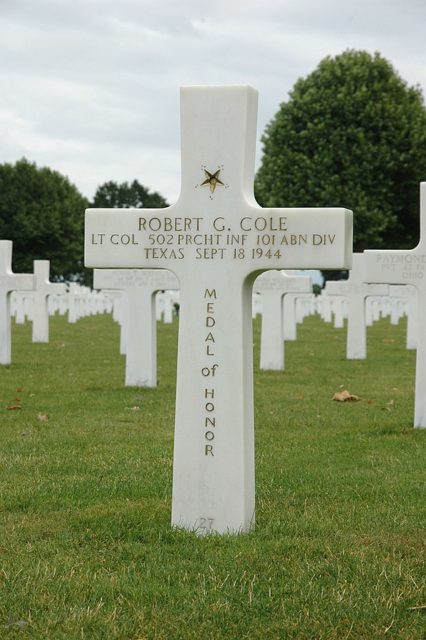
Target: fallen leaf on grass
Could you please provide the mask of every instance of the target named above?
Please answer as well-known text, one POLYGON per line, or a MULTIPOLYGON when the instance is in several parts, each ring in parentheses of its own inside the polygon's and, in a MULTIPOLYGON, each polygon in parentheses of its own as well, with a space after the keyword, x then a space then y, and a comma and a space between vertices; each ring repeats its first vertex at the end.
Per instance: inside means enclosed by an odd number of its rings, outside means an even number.
POLYGON ((361 398, 353 394, 352 394, 347 390, 343 390, 343 391, 335 393, 332 399, 336 401, 344 402, 347 401, 359 401, 361 398))
POLYGON ((47 422, 48 420, 48 415, 40 413, 38 413, 37 418, 38 421, 41 422, 47 422))
POLYGON ((392 398, 390 401, 386 403, 385 407, 382 407, 383 410, 391 411, 396 408, 395 406, 395 402, 392 398))
POLYGON ((23 408, 19 405, 11 405, 6 407, 7 410, 20 410, 23 408))

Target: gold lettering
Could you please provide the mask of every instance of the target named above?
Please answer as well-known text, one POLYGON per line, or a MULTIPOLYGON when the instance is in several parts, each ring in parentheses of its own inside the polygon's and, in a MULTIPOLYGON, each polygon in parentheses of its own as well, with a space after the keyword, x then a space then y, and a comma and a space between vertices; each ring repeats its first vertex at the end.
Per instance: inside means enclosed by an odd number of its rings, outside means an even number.
POLYGON ((213 220, 213 228, 217 231, 224 231, 225 227, 223 222, 221 222, 219 225, 218 221, 223 221, 225 219, 222 217, 218 217, 213 220))

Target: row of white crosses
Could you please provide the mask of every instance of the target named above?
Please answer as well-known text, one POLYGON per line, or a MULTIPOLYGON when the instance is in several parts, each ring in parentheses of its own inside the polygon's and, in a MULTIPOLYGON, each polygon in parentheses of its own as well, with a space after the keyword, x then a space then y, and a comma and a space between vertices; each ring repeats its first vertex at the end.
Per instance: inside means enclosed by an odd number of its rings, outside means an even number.
POLYGON ((173 476, 172 524, 203 533, 213 531, 221 533, 247 531, 254 525, 255 512, 254 489, 254 447, 251 286, 256 275, 267 269, 350 269, 352 241, 352 213, 343 209, 262 209, 254 201, 253 186, 256 128, 257 92, 249 87, 189 87, 181 91, 182 175, 181 194, 176 204, 162 211, 155 209, 90 210, 86 211, 85 260, 88 267, 169 269, 179 278, 181 309, 179 332, 173 476))
POLYGON ((311 286, 310 278, 305 276, 290 276, 282 271, 268 271, 257 278, 254 284, 254 305, 262 315, 260 350, 260 368, 270 370, 284 370, 285 349, 280 346, 281 340, 295 340, 297 323, 302 321, 306 315, 313 315, 318 312, 322 313, 326 321, 330 322, 334 316, 334 328, 344 328, 344 318, 348 318, 346 355, 347 359, 365 359, 367 355, 366 329, 382 316, 391 315, 391 324, 397 324, 402 315, 407 315, 407 348, 415 348, 416 336, 413 310, 416 298, 410 285, 395 286, 366 284, 361 281, 363 254, 354 254, 349 279, 335 282, 327 282, 323 295, 316 297, 309 293, 311 286), (307 302, 304 315, 300 318, 296 318, 296 304, 300 309, 303 302, 307 302))
POLYGON ((347 304, 350 296, 346 279, 345 281, 327 282, 322 294, 317 300, 316 304, 319 314, 324 318, 322 312, 325 307, 329 313, 327 322, 333 321, 334 328, 344 328, 344 319, 348 319, 348 327, 346 351, 347 359, 365 359, 367 354, 366 343, 366 328, 382 318, 389 316, 391 325, 397 325, 403 316, 407 318, 406 344, 407 349, 415 349, 417 342, 417 293, 415 288, 410 285, 387 285, 388 293, 382 296, 368 295, 365 299, 359 295, 356 306, 353 299, 351 305, 347 304), (344 295, 335 294, 333 290, 336 286, 341 291, 346 290, 344 295), (366 316, 357 322, 363 311, 366 316), (363 332, 363 336, 359 337, 359 332, 363 332))
MULTIPOLYGON (((283 326, 283 339, 287 341, 296 339, 297 324, 302 322, 306 316, 319 314, 323 320, 333 324, 334 328, 344 328, 344 319, 348 319, 347 345, 346 350, 348 359, 365 359, 367 355, 366 348, 366 328, 381 318, 390 316, 390 324, 397 324, 403 316, 407 316, 407 334, 406 345, 408 349, 416 349, 416 316, 417 298, 415 289, 411 285, 387 286, 388 294, 369 296, 359 295, 355 298, 356 306, 353 299, 348 303, 352 289, 348 280, 331 282, 330 293, 327 295, 327 284, 320 297, 309 293, 287 293, 283 296, 282 315, 277 315, 277 308, 271 317, 262 317, 262 338, 266 334, 266 343, 270 343, 269 347, 261 342, 261 368, 283 370, 284 354, 272 354, 271 336, 278 333, 277 328, 281 322, 283 326), (331 290, 336 284, 341 288, 342 294, 335 294, 331 290), (270 351, 272 358, 267 359, 266 354, 270 351), (266 330, 271 324, 272 330, 266 330), (359 337, 361 331, 364 335, 359 337)), ((258 313, 252 315, 262 314, 263 302, 263 293, 254 293, 253 303, 258 313)), ((263 275, 254 283, 254 290, 259 292, 263 275)), ((365 285, 364 293, 369 293, 368 289, 372 285, 365 285)), ((277 349, 277 339, 273 343, 277 349)))
MULTIPOLYGON (((63 315, 68 314, 68 321, 73 324, 80 318, 92 315, 112 312, 112 302, 111 297, 76 283, 65 285, 61 283, 51 283, 45 280, 51 290, 46 297, 36 291, 13 291, 11 297, 11 314, 15 319, 16 324, 23 324, 27 319, 36 324, 33 328, 33 342, 48 342, 49 330, 48 324, 49 320, 45 310, 47 305, 48 315, 52 316, 56 314, 63 315), (37 319, 43 313, 42 324, 45 328, 42 332, 37 326, 37 319), (64 286, 68 289, 64 292, 64 286)), ((34 271, 36 271, 37 263, 42 261, 34 261, 34 271)), ((45 288, 41 280, 41 288, 45 288)))
POLYGON ((52 309, 52 298, 68 295, 65 283, 53 283, 49 281, 50 260, 34 260, 34 274, 15 274, 12 270, 12 255, 13 243, 8 240, 0 240, 0 364, 5 365, 11 364, 12 359, 11 320, 11 302, 12 292, 25 293, 25 297, 18 299, 22 304, 17 304, 17 314, 18 322, 22 323, 28 313, 32 322, 32 343, 47 343, 49 339, 49 314, 52 309), (49 310, 49 298, 51 301, 49 310))
MULTIPOLYGON (((365 325, 370 326, 379 319, 389 316, 392 325, 397 325, 402 317, 407 316, 407 335, 411 332, 414 339, 415 333, 415 325, 413 321, 416 316, 417 300, 417 291, 410 285, 388 285, 388 295, 380 296, 366 296, 365 301, 365 325)), ((344 320, 348 318, 349 313, 347 300, 350 294, 336 294, 330 289, 334 288, 327 282, 325 287, 320 296, 314 296, 314 302, 312 310, 308 315, 319 314, 324 321, 329 323, 333 322, 334 328, 344 328, 344 320)), ((410 347, 407 340, 407 349, 416 348, 411 339, 410 347)), ((346 281, 337 281, 340 285, 345 286, 346 281)))
MULTIPOLYGON (((153 315, 155 308, 157 321, 163 317, 165 323, 171 323, 173 304, 179 301, 178 280, 172 273, 166 270, 118 269, 94 269, 94 287, 102 290, 104 295, 118 294, 114 300, 114 319, 120 323, 120 354, 126 355, 125 386, 155 387, 157 383, 156 358, 156 329, 153 315), (163 290, 163 288, 174 286, 174 290, 163 290)), ((302 294, 312 291, 311 277, 305 276, 291 276, 282 271, 269 271, 256 279, 253 289, 253 301, 259 300, 263 313, 260 356, 260 368, 280 370, 284 368, 284 341, 295 340, 297 332, 296 304, 302 294)))
POLYGON ((0 244, 0 364, 11 364, 11 314, 10 303, 12 291, 31 291, 33 298, 33 332, 32 336, 33 342, 48 342, 49 334, 49 319, 47 297, 50 293, 65 290, 65 285, 49 282, 49 261, 34 261, 34 274, 16 274, 12 272, 12 241, 2 240, 0 244))

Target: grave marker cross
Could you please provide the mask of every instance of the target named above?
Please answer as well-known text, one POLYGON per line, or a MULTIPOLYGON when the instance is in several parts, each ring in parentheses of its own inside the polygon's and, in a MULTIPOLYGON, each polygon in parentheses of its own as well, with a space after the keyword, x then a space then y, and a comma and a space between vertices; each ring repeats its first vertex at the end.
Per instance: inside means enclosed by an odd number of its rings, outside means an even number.
POLYGON ((166 270, 129 269, 94 269, 94 288, 116 290, 123 291, 124 297, 123 321, 126 343, 125 347, 126 355, 125 386, 157 387, 157 359, 156 336, 155 295, 160 290, 178 288, 178 282, 175 275, 166 270))
POLYGON ((54 294, 61 294, 66 293, 67 289, 65 283, 53 283, 49 281, 50 267, 50 260, 34 260, 34 273, 36 281, 33 297, 33 309, 32 343, 45 343, 49 342, 49 321, 48 296, 54 294))
POLYGON ((420 242, 415 248, 408 250, 368 250, 364 252, 365 260, 365 267, 364 278, 366 282, 394 284, 410 284, 416 287, 418 296, 417 313, 417 323, 418 337, 416 359, 415 404, 414 427, 426 428, 426 335, 422 328, 426 314, 426 181, 420 184, 420 242))
POLYGON ((12 271, 12 241, 0 240, 0 364, 11 364, 11 329, 10 306, 10 292, 18 290, 33 290, 35 285, 35 277, 31 274, 14 274, 12 271))
POLYGON ((315 268, 330 269, 350 267, 352 236, 352 213, 343 209, 261 209, 254 200, 253 187, 256 128, 257 92, 251 87, 185 87, 181 93, 181 121, 182 187, 178 202, 164 211, 144 209, 100 209, 86 211, 86 265, 90 267, 138 268, 168 268, 179 277, 181 306, 179 334, 173 480, 172 523, 201 533, 246 531, 254 524, 254 454, 251 285, 256 275, 267 269, 315 268))

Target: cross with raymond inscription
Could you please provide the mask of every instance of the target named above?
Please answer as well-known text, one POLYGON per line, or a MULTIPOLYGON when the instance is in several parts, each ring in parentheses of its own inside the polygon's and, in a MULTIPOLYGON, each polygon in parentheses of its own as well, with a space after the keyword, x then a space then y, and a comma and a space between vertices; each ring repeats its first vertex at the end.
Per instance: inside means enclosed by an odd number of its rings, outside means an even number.
POLYGON ((6 365, 11 363, 11 329, 10 306, 10 292, 18 290, 33 290, 35 285, 35 277, 31 274, 14 274, 12 271, 12 241, 6 240, 1 240, 0 243, 0 364, 6 365))
POLYGON ((254 446, 251 288, 255 276, 267 269, 349 269, 352 250, 352 213, 344 209, 261 209, 253 197, 257 101, 257 92, 248 86, 227 87, 186 87, 181 90, 181 140, 182 174, 181 192, 177 203, 166 209, 89 209, 86 213, 85 266, 123 268, 168 268, 176 274, 180 283, 180 309, 173 476, 172 524, 201 533, 247 532, 254 524, 254 446))
POLYGON ((366 282, 396 284, 410 284, 416 287, 418 296, 417 315, 417 324, 418 336, 416 362, 415 400, 414 427, 426 428, 426 335, 422 328, 426 314, 426 182, 422 182, 420 186, 420 243, 412 250, 368 250, 364 252, 365 260, 365 268, 364 277, 366 282))

